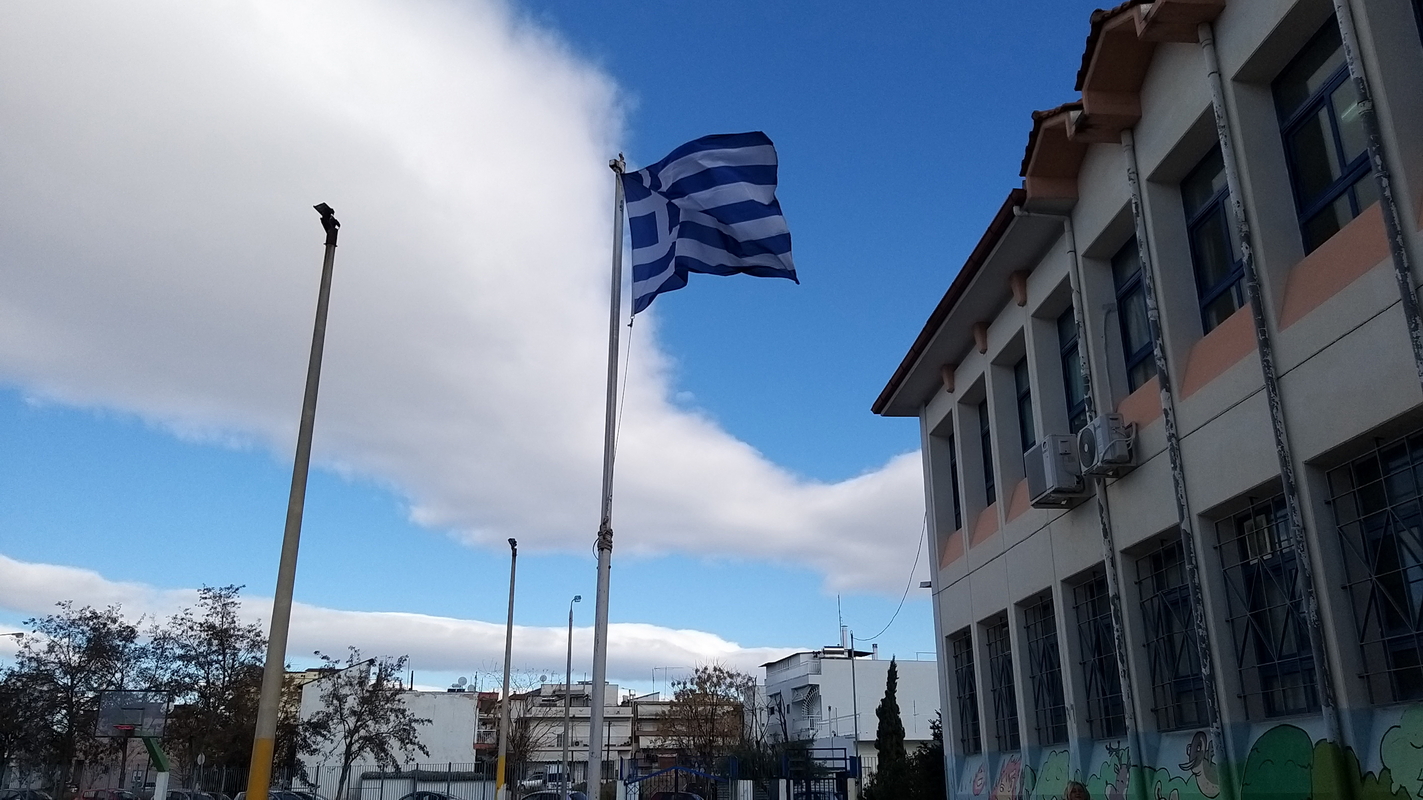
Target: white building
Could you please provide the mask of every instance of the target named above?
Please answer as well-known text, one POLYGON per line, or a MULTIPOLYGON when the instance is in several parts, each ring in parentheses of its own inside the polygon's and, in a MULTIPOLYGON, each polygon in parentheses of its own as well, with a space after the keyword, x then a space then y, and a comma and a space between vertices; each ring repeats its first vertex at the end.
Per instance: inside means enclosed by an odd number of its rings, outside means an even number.
MULTIPOLYGON (((878 725, 875 711, 884 696, 890 660, 879 660, 873 652, 858 651, 852 660, 848 647, 828 647, 821 650, 800 652, 763 665, 766 671, 767 735, 774 740, 812 740, 815 746, 852 748, 856 740, 858 711, 858 745, 851 754, 860 756, 868 765, 877 757, 874 742, 878 725)), ((930 723, 940 708, 937 666, 934 661, 896 661, 898 669, 897 699, 905 732, 906 751, 912 752, 918 745, 931 739, 930 723)))

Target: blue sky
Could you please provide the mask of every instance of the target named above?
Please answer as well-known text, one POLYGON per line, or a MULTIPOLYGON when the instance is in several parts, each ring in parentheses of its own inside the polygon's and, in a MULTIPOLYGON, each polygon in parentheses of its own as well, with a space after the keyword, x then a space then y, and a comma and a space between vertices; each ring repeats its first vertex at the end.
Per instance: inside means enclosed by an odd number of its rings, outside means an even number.
MULTIPOLYGON (((881 630, 928 564, 910 574, 919 538, 916 423, 876 418, 867 410, 1016 177, 1032 110, 1069 100, 1092 4, 1063 1, 1029 9, 967 4, 597 2, 593 0, 395 4, 370 1, 342 8, 332 26, 321 3, 241 4, 211 14, 162 2, 139 4, 126 19, 88 20, 65 4, 19 3, 0 13, 0 117, 28 120, 0 159, 0 270, 0 442, 0 555, 10 559, 0 621, 11 626, 62 596, 164 614, 200 584, 245 583, 254 599, 269 597, 280 538, 321 234, 311 203, 331 202, 344 225, 297 596, 311 607, 343 612, 402 612, 494 624, 503 621, 508 535, 522 539, 517 620, 532 629, 562 626, 570 595, 581 592, 580 627, 591 620, 601 384, 600 270, 606 270, 607 159, 621 149, 636 167, 701 134, 762 129, 776 142, 800 282, 695 276, 687 289, 661 297, 634 331, 625 464, 621 462, 612 619, 690 633, 680 648, 616 661, 624 682, 651 680, 649 668, 723 657, 747 665, 777 648, 826 645, 836 638, 836 594, 859 637, 881 630)), ((403 648, 437 681, 498 659, 483 643, 455 653, 384 633, 389 618, 344 617, 366 649, 403 648)), ((905 658, 933 649, 928 593, 915 588, 881 646, 905 658)), ((547 629, 523 661, 534 670, 550 665, 547 629)), ((293 648, 336 640, 296 636, 293 648)))

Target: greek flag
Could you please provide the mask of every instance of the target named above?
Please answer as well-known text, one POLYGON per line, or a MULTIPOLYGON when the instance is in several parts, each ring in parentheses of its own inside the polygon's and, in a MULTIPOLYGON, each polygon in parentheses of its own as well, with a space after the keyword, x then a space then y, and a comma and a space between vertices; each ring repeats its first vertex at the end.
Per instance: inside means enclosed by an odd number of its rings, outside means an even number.
POLYGON ((633 269, 633 314, 645 310, 657 294, 684 287, 690 272, 723 275, 742 273, 760 277, 786 277, 798 283, 791 258, 791 238, 775 193, 777 182, 777 155, 773 144, 763 132, 706 136, 681 146, 653 166, 621 175, 631 236, 633 269))

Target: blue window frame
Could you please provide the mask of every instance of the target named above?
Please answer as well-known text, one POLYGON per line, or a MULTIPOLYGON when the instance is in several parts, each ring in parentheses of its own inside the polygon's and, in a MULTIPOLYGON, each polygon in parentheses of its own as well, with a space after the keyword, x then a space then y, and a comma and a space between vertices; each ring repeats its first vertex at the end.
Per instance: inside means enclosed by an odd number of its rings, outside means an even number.
POLYGON ((1114 255, 1111 261, 1117 300, 1116 307, 1119 323, 1129 391, 1134 391, 1155 376, 1156 370, 1146 306, 1145 286, 1142 279, 1140 258, 1137 243, 1134 237, 1114 255))
POLYGON ((985 492, 985 505, 992 505, 996 500, 996 482, 994 477, 993 458, 991 442, 991 427, 987 399, 978 405, 978 417, 980 425, 980 442, 985 492))
POLYGON ((1350 78, 1336 21, 1332 17, 1276 79, 1273 89, 1305 251, 1312 252, 1377 199, 1377 190, 1371 174, 1359 97, 1350 78))
POLYGON ((1204 332, 1209 332, 1244 305, 1243 270, 1236 230, 1228 215, 1229 194, 1221 151, 1217 145, 1182 181, 1181 190, 1185 211, 1190 249, 1204 332))
POLYGON ((1065 391, 1066 407, 1070 432, 1075 434, 1085 426, 1087 421, 1086 402, 1086 388, 1082 373, 1081 354, 1077 324, 1073 309, 1070 308, 1057 319, 1058 338, 1065 391))
POLYGON ((1021 448, 1025 452, 1032 448, 1035 443, 1035 434, 1033 416, 1031 387, 1027 360, 1024 356, 1014 367, 1014 374, 1017 403, 1018 418, 1021 448))
POLYGON ((955 437, 951 436, 946 440, 949 453, 949 462, 954 526, 956 530, 962 528, 962 511, 959 490, 959 480, 955 437))

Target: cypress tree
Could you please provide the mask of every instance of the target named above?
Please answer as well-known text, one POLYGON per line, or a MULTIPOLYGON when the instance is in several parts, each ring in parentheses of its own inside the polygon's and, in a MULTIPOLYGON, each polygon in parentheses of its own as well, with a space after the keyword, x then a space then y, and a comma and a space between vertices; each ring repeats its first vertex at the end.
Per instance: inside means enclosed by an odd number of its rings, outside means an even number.
POLYGON ((897 664, 892 657, 887 676, 885 695, 876 710, 878 723, 875 744, 878 755, 878 765, 871 782, 866 791, 866 797, 870 800, 899 800, 909 796, 908 764, 905 746, 905 733, 897 700, 897 664))

